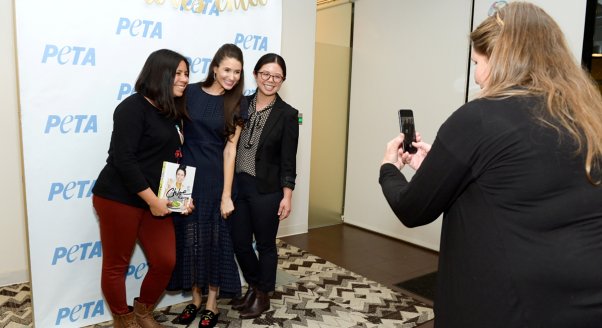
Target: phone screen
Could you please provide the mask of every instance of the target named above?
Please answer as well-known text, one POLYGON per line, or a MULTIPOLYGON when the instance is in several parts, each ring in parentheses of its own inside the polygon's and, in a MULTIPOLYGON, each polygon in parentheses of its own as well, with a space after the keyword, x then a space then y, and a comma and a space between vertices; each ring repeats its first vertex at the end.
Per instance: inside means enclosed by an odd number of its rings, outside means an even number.
POLYGON ((404 135, 403 149, 409 153, 412 154, 416 153, 417 149, 413 146, 412 147, 412 142, 416 142, 415 127, 414 122, 413 111, 409 109, 402 109, 398 111, 399 119, 400 130, 404 135))

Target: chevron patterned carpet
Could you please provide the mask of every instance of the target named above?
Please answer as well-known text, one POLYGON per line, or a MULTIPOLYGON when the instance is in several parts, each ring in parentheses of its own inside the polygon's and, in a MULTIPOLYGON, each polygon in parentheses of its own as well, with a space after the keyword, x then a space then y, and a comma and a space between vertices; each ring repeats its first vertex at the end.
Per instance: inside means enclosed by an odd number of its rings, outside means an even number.
POLYGON ((9 285, 9 286, 0 287, 0 327, 5 328, 28 327, 32 327, 31 291, 30 286, 27 282, 26 284, 9 285))
MULTIPOLYGON (((231 309, 226 298, 219 301, 220 315, 218 327, 393 327, 411 328, 433 319, 434 315, 432 307, 329 262, 298 248, 279 241, 279 271, 292 278, 280 282, 271 298, 271 309, 258 318, 244 320, 238 319, 238 312, 231 309)), ((28 285, 2 287, 0 303, 1 308, 0 321, 0 328, 10 328, 31 326, 30 294, 28 285)), ((187 304, 179 304, 156 310, 154 317, 166 327, 184 327, 171 322, 187 304)), ((111 327, 111 322, 89 326, 89 328, 111 327)), ((189 327, 198 327, 198 317, 189 327)))

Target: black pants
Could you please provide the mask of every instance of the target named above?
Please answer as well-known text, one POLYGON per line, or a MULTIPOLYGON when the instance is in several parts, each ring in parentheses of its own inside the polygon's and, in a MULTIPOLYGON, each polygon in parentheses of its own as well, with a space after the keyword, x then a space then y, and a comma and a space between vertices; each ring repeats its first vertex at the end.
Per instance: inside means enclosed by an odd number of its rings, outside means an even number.
POLYGON ((246 281, 265 293, 275 290, 276 273, 278 258, 276 244, 276 236, 279 224, 278 213, 279 204, 283 197, 283 191, 265 194, 258 193, 256 186, 256 178, 245 173, 239 173, 236 177, 238 193, 235 203, 235 209, 229 219, 231 223, 231 234, 236 258, 246 281), (253 236, 256 242, 257 256, 253 248, 253 236))

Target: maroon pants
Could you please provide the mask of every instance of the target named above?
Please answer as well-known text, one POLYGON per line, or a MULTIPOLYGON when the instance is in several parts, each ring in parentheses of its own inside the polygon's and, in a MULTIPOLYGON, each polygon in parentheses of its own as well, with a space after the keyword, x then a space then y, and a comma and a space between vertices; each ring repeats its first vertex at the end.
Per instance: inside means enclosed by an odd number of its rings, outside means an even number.
POLYGON ((129 312, 126 297, 126 287, 125 283, 127 271, 136 241, 139 240, 145 255, 149 268, 142 283, 138 301, 143 304, 152 305, 156 303, 164 291, 170 279, 175 263, 175 233, 171 217, 163 218, 154 217, 148 209, 142 209, 93 195, 93 205, 99 218, 100 234, 103 256, 102 266, 101 287, 107 303, 114 314, 124 314, 129 312))

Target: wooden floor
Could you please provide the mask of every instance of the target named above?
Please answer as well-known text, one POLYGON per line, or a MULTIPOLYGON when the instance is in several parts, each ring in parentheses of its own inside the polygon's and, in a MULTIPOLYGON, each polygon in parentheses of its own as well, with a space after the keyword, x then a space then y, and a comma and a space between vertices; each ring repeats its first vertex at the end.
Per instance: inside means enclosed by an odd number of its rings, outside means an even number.
MULTIPOLYGON (((338 265, 393 289, 401 291, 394 284, 423 275, 437 270, 437 264, 438 256, 436 252, 418 247, 398 240, 346 224, 339 224, 331 226, 309 229, 309 233, 279 238, 285 242, 298 247, 338 265)), ((429 304, 433 303, 407 291, 403 292, 429 304)), ((420 326, 420 328, 428 328, 433 327, 433 322, 431 321, 420 326)))

